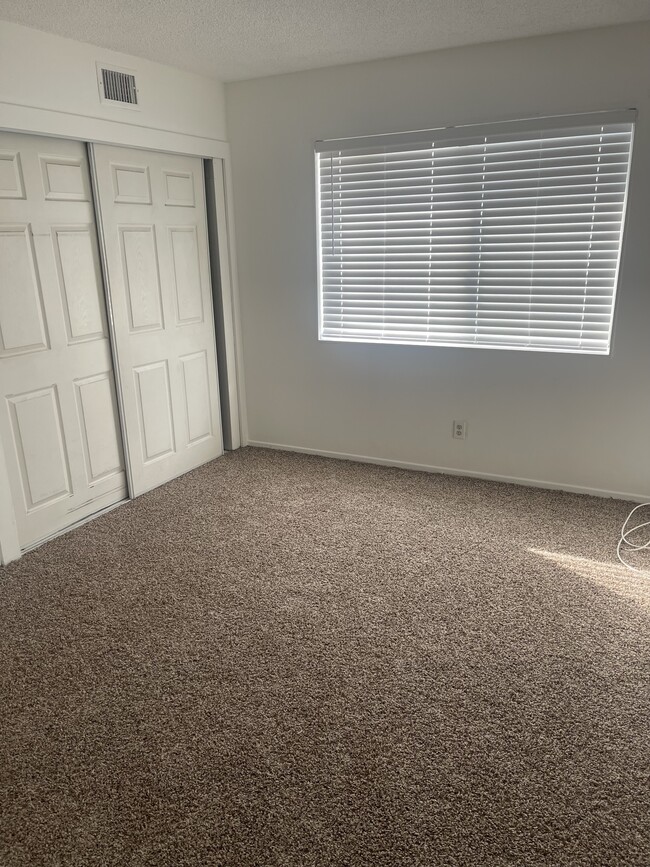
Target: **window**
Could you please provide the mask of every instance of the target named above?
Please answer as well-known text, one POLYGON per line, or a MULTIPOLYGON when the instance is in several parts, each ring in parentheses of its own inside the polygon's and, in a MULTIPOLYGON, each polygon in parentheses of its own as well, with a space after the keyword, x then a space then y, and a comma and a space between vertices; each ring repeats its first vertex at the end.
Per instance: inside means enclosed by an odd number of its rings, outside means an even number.
POLYGON ((635 112, 626 111, 320 142, 316 145, 320 260, 320 339, 330 340, 453 346, 474 346, 605 354, 609 353, 635 112))

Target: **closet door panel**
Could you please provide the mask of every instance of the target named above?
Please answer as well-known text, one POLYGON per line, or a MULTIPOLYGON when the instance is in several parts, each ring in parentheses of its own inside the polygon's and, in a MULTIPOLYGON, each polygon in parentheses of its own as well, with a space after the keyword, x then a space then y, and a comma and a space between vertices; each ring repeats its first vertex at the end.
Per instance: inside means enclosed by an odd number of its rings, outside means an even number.
POLYGON ((133 495, 143 493, 223 453, 220 419, 215 340, 207 240, 207 229, 202 162, 197 158, 98 145, 92 146, 95 186, 101 220, 108 285, 113 315, 114 338, 133 495))
POLYGON ((0 133, 0 437, 8 472, 20 546, 24 549, 111 504, 126 498, 126 483, 98 247, 87 154, 84 144, 35 136, 0 133))

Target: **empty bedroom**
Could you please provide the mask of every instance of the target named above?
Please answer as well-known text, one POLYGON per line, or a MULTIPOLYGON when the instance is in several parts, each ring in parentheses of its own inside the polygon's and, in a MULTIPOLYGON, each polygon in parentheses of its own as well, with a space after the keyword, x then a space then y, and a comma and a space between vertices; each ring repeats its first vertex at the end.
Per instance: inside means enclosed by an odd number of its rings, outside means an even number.
POLYGON ((0 867, 646 867, 650 862, 650 399, 650 0, 142 0, 0 0, 0 867))

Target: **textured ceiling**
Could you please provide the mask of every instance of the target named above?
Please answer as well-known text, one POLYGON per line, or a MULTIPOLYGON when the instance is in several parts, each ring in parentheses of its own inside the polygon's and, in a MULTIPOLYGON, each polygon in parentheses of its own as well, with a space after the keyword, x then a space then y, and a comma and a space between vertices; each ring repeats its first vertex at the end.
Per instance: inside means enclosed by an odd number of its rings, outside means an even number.
POLYGON ((229 81, 419 52, 426 50, 650 19, 650 0, 0 0, 0 18, 229 81))

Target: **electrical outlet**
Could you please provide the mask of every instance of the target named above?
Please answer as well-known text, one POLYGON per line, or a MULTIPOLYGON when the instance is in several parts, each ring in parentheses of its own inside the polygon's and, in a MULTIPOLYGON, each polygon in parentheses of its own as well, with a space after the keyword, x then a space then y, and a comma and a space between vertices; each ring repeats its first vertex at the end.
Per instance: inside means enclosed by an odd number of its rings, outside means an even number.
POLYGON ((465 440, 467 435, 467 425, 466 421, 462 420, 454 420, 453 424, 453 428, 452 435, 454 439, 465 440))

